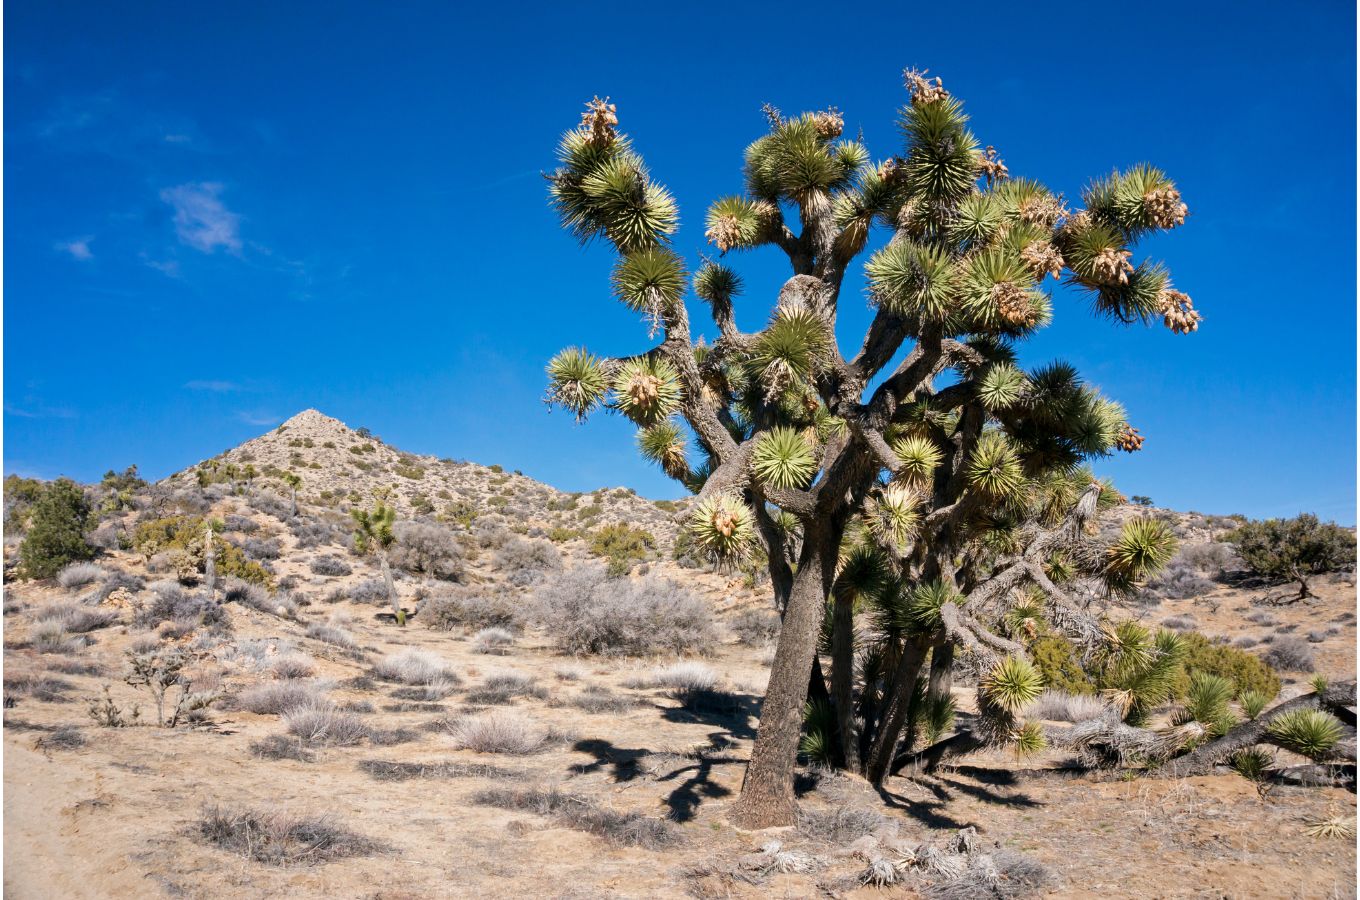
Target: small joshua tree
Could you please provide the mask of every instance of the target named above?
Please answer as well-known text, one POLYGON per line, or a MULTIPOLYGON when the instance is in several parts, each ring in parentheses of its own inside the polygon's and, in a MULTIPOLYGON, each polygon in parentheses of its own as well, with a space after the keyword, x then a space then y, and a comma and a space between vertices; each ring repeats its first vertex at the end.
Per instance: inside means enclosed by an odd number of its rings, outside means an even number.
POLYGON ((356 551, 361 555, 372 555, 378 560, 390 602, 393 608, 397 623, 401 626, 405 625, 405 613, 400 604, 390 566, 389 553, 396 539, 393 527, 395 520, 395 508, 379 500, 371 511, 359 509, 351 510, 351 516, 355 523, 354 540, 356 551))
POLYGON ((291 493, 290 498, 290 518, 296 518, 298 514, 297 496, 297 492, 302 483, 302 477, 293 472, 288 471, 281 476, 284 483, 288 485, 291 493))
POLYGON ((1309 584, 1310 577, 1340 570, 1356 562, 1356 537, 1353 533, 1332 523, 1321 523, 1315 515, 1306 513, 1292 519, 1274 519, 1248 523, 1225 536, 1224 540, 1234 546, 1252 571, 1264 576, 1298 583, 1300 588, 1296 599, 1301 600, 1313 596, 1309 584))
POLYGON ((1090 635, 1100 628, 1083 615, 1067 584, 1082 576, 1124 591, 1166 561, 1175 543, 1162 524, 1139 519, 1110 546, 1097 545, 1090 531, 1098 512, 1121 499, 1082 464, 1116 450, 1136 451, 1144 440, 1120 408, 1062 362, 1023 371, 1015 350, 1054 315, 1045 280, 1059 278, 1087 297, 1096 313, 1125 324, 1160 319, 1176 334, 1195 331, 1200 317, 1160 264, 1131 260, 1139 238, 1183 224, 1187 206, 1164 173, 1143 165, 1095 180, 1075 207, 1033 179, 1012 178, 994 149, 979 147, 958 99, 914 70, 906 78, 911 100, 901 113, 904 153, 875 163, 835 109, 788 118, 768 107, 769 132, 746 148, 743 193, 719 199, 708 211, 706 237, 720 254, 773 246, 792 267, 763 330, 740 331, 733 311, 743 280, 724 263, 703 258, 694 270, 668 244, 679 222, 675 201, 651 176, 607 101, 591 101, 579 127, 563 136, 549 190, 565 227, 584 242, 602 237, 619 253, 611 284, 618 299, 641 316, 659 343, 633 357, 605 358, 571 347, 550 361, 548 400, 582 417, 604 406, 636 424, 641 452, 699 495, 688 525, 693 540, 721 560, 739 560, 763 549, 783 622, 758 734, 733 820, 749 828, 791 824, 795 815, 792 779, 806 699, 833 706, 843 761, 880 781, 889 771, 927 655, 932 706, 942 707, 954 651, 977 655, 989 671, 980 700, 991 738, 1034 750, 1042 735, 1018 716, 1024 700, 1042 686, 1021 645, 998 634, 986 617, 1029 587, 1042 593, 1047 617, 1090 635), (841 354, 835 328, 843 278, 877 227, 888 235, 864 266, 875 316, 853 356, 841 354), (884 632, 875 649, 879 676, 866 697, 873 727, 855 734, 853 610, 860 597, 881 597, 884 632), (695 341, 684 297, 688 287, 709 306, 717 339, 695 341), (823 631, 833 664, 829 692, 816 651, 823 631), (870 558, 854 577, 842 579, 857 551, 870 558))

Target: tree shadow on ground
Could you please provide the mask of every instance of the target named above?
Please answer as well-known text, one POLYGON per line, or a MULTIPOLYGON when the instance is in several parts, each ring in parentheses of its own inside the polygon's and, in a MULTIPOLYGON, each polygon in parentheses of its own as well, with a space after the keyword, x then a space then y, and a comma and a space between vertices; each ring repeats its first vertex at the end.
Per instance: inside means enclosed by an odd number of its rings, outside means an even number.
POLYGON ((759 718, 761 706, 761 698, 754 695, 715 690, 692 690, 678 693, 675 697, 683 704, 679 707, 664 709, 663 716, 669 721, 686 724, 702 724, 713 725, 725 729, 724 737, 729 740, 754 739, 757 732, 751 721, 759 718))
MULTIPOLYGON (((704 799, 730 796, 732 790, 712 780, 714 767, 745 764, 746 760, 739 757, 717 755, 722 748, 730 744, 730 738, 723 731, 709 734, 711 750, 702 750, 690 757, 679 757, 686 762, 668 773, 654 776, 658 783, 674 782, 684 776, 684 781, 667 794, 664 801, 670 810, 669 818, 679 823, 693 820, 704 799)), ((632 781, 643 774, 641 759, 654 754, 642 748, 618 748, 608 741, 598 739, 588 739, 575 742, 572 749, 595 756, 594 762, 573 765, 572 770, 578 774, 588 774, 608 769, 615 781, 632 781)))

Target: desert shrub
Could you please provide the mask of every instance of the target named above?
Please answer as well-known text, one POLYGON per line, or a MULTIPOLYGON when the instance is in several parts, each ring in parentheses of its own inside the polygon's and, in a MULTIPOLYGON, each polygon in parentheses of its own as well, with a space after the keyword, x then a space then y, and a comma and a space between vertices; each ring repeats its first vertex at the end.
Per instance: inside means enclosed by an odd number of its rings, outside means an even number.
MULTIPOLYGON (((135 530, 132 541, 133 547, 149 561, 155 558, 165 559, 177 572, 182 581, 189 573, 203 573, 205 564, 205 522, 201 517, 172 516, 141 522, 135 530)), ((215 568, 218 576, 235 577, 248 582, 272 588, 273 578, 269 571, 258 562, 248 559, 240 548, 231 543, 216 541, 215 568)))
POLYGON ((987 852, 971 853, 966 856, 962 872, 928 888, 923 895, 930 900, 974 900, 985 897, 1004 899, 1041 896, 1053 879, 1052 873, 1042 864, 1021 853, 999 848, 987 852))
POLYGON ((516 672, 505 672, 488 675, 482 685, 467 694, 468 703, 484 705, 499 705, 507 703, 516 698, 529 696, 545 699, 548 694, 547 690, 537 687, 532 677, 516 672))
POLYGON ((680 584, 650 575, 635 579, 609 579, 602 566, 581 566, 542 586, 534 595, 535 615, 541 619, 560 650, 571 654, 637 655, 692 652, 707 649, 717 640, 711 613, 702 600, 680 584))
POLYGON ((251 508, 285 522, 291 518, 292 509, 291 502, 268 490, 258 488, 250 491, 246 496, 246 501, 251 508))
POLYGON ((264 613, 289 617, 296 617, 296 604, 284 593, 271 598, 264 588, 235 578, 226 580, 224 586, 223 603, 234 603, 251 608, 264 613))
POLYGON ((355 602, 383 606, 387 606, 390 602, 384 581, 379 578, 370 578, 345 587, 337 587, 325 598, 328 603, 337 603, 347 600, 355 602))
POLYGON ((1278 619, 1267 611, 1262 610, 1258 610, 1249 614, 1245 617, 1247 621, 1256 624, 1269 627, 1274 626, 1278 624, 1278 619))
POLYGON ((778 637, 782 622, 777 612, 772 609, 745 609, 728 622, 728 627, 742 644, 750 646, 766 646, 774 643, 778 637))
POLYGON ((1201 576, 1196 569, 1180 561, 1174 561, 1148 581, 1143 590, 1143 594, 1150 598, 1185 599, 1202 595, 1214 589, 1214 583, 1201 576))
POLYGON ((352 634, 346 630, 333 623, 323 623, 315 622, 308 625, 305 636, 336 646, 347 649, 355 648, 357 644, 352 634))
POLYGON ((1230 544, 1217 542, 1196 544, 1185 544, 1178 553, 1178 558, 1211 578, 1217 578, 1230 569, 1235 568, 1241 564, 1241 559, 1230 544))
POLYGON ((22 532, 27 528, 33 508, 44 492, 45 486, 41 480, 9 474, 4 480, 3 487, 4 531, 11 533, 22 532))
POLYGON ((1072 722, 1081 722, 1100 717, 1109 710, 1106 702, 1099 696, 1091 693, 1075 694, 1060 690, 1048 689, 1024 708, 1024 717, 1049 721, 1072 722))
POLYGON ((1321 523, 1315 515, 1304 513, 1293 519, 1272 519, 1260 522, 1250 522, 1225 536, 1252 571, 1265 577, 1299 583, 1301 597, 1310 596, 1308 579, 1315 575, 1342 570, 1356 563, 1356 538, 1353 533, 1332 523, 1321 523))
POLYGON ((889 824, 890 820, 873 810, 839 807, 831 810, 805 810, 798 813, 797 832, 808 838, 830 844, 845 845, 871 834, 889 824))
POLYGON ((283 710, 282 719, 288 733, 298 738, 305 746, 354 746, 370 735, 370 730, 364 722, 354 715, 342 711, 330 700, 315 700, 283 710))
POLYGON ((1197 672, 1226 678, 1233 683, 1237 692, 1258 691, 1274 696, 1280 688, 1279 677, 1258 657, 1225 643, 1217 643, 1196 632, 1181 633, 1181 642, 1184 649, 1183 674, 1178 676, 1174 691, 1174 696, 1183 697, 1188 688, 1190 677, 1197 672))
POLYGON ((316 547, 336 543, 344 533, 328 522, 315 519, 307 519, 299 518, 290 521, 290 530, 296 538, 298 549, 310 549, 316 547))
POLYGON ((182 720, 201 718, 205 710, 221 696, 216 689, 195 691, 187 670, 192 659, 182 648, 169 646, 146 652, 126 651, 127 669, 124 680, 127 685, 146 691, 151 697, 157 710, 157 725, 173 728, 182 720))
POLYGON ((259 524, 252 519, 248 517, 237 514, 226 514, 223 519, 223 530, 227 532, 234 532, 246 534, 252 533, 256 531, 260 528, 259 524))
POLYGON ((520 601, 508 593, 492 590, 484 593, 459 593, 430 597, 423 601, 417 611, 417 619, 428 627, 437 630, 498 628, 515 633, 521 629, 522 605, 520 601))
POLYGON ((34 749, 46 752, 51 750, 66 751, 79 749, 84 746, 86 742, 84 736, 77 727, 70 725, 60 725, 36 740, 34 744, 34 749))
POLYGON ((250 558, 256 560, 274 560, 279 558, 281 554, 281 545, 278 539, 274 538, 263 539, 251 537, 240 541, 236 545, 250 558))
POLYGON ((75 689, 75 684, 46 674, 29 672, 20 674, 7 672, 4 677, 3 686, 5 695, 26 696, 45 702, 63 702, 69 700, 65 693, 75 689))
POLYGON ((198 824, 199 837, 210 845, 255 861, 275 865, 314 864, 338 858, 368 855, 386 850, 381 844, 340 827, 331 817, 308 817, 277 810, 263 811, 213 806, 205 810, 198 824))
POLYGON ((313 558, 310 562, 310 569, 313 574, 328 576, 343 576, 351 574, 352 570, 351 566, 341 558, 333 556, 320 556, 313 558))
POLYGON ((448 779, 455 778, 508 779, 518 777, 513 772, 486 764, 471 764, 450 762, 424 763, 377 760, 362 760, 358 765, 359 770, 379 781, 403 781, 415 779, 448 779))
POLYGON ((49 654, 70 654, 79 652, 88 644, 87 640, 81 636, 71 635, 60 621, 46 621, 36 623, 29 631, 29 645, 40 653, 49 654))
POLYGON ((81 634, 109 626, 118 620, 118 614, 112 610, 93 608, 82 605, 66 603, 49 604, 37 612, 34 619, 40 622, 56 622, 67 632, 74 634, 81 634))
POLYGON ((625 687, 668 688, 678 690, 706 690, 714 688, 718 681, 718 675, 712 668, 701 663, 689 661, 685 661, 666 665, 656 666, 644 675, 626 680, 625 687))
POLYGON ((179 585, 171 581, 160 581, 150 585, 155 598, 139 610, 134 617, 134 623, 140 627, 152 627, 163 621, 182 622, 211 626, 226 624, 226 614, 222 607, 204 595, 188 593, 179 585))
POLYGON ((494 789, 481 792, 474 797, 474 802, 508 810, 525 811, 549 817, 563 825, 598 836, 617 846, 636 846, 654 850, 667 848, 680 843, 681 837, 672 825, 661 819, 646 817, 636 813, 621 813, 599 807, 584 797, 564 794, 556 790, 521 790, 494 789))
POLYGON ((546 748, 554 737, 550 730, 521 714, 511 710, 493 710, 456 721, 450 727, 455 747, 485 753, 502 753, 514 755, 525 755, 538 752, 546 748))
POLYGON ((106 577, 108 573, 102 567, 89 562, 79 561, 68 564, 57 573, 57 580, 59 585, 68 590, 73 590, 93 583, 106 577))
POLYGON ((1165 618, 1160 625, 1165 628, 1180 631, 1193 630, 1198 624, 1194 617, 1189 615, 1180 615, 1165 618))
POLYGON ((507 653, 514 642, 514 637, 507 629, 496 627, 491 627, 482 629, 472 636, 473 648, 478 653, 499 655, 507 653))
POLYGON ((560 553, 551 543, 541 540, 528 540, 511 536, 503 542, 494 555, 493 562, 496 569, 505 575, 512 585, 526 586, 542 579, 544 573, 560 570, 562 566, 560 553))
POLYGON ((295 708, 314 705, 323 701, 324 695, 320 688, 313 683, 291 680, 260 684, 242 691, 236 698, 236 703, 239 708, 261 715, 278 715, 295 708))
POLYGON ((1029 649, 1035 666, 1040 672, 1047 687, 1055 691, 1061 691, 1072 694, 1095 694, 1095 686, 1081 665, 1078 650, 1071 641, 1061 635, 1044 635, 1035 640, 1029 649))
POLYGON ((97 550, 85 540, 84 533, 91 523, 92 511, 82 489, 69 479, 61 478, 44 485, 27 518, 27 530, 19 547, 21 570, 28 578, 50 578, 70 563, 92 558, 97 550))
POLYGON ((413 522, 400 522, 395 527, 396 542, 390 550, 390 562, 395 566, 406 571, 444 580, 460 580, 464 571, 463 554, 457 541, 447 529, 433 524, 413 522))
POLYGON ((377 678, 409 685, 427 685, 443 682, 458 683, 458 677, 441 658, 431 653, 412 649, 408 649, 396 654, 387 656, 374 665, 373 674, 377 678))
POLYGON ((122 572, 115 572, 102 582, 98 590, 93 594, 85 598, 85 602, 104 603, 114 591, 121 590, 131 593, 135 593, 143 589, 145 585, 144 579, 138 576, 122 572))
POLYGON ((288 653, 277 656, 270 666, 270 670, 276 678, 284 680, 295 680, 309 677, 315 673, 315 667, 312 661, 304 655, 296 653, 288 653))
POLYGON ((101 524, 87 535, 88 542, 97 549, 105 551, 112 551, 127 548, 130 544, 130 539, 124 527, 117 521, 109 521, 101 524))
POLYGON ((616 695, 603 688, 596 686, 591 686, 584 689, 573 697, 569 702, 576 707, 590 713, 604 713, 617 714, 629 711, 637 706, 637 702, 631 697, 616 695))
POLYGON ((1264 662, 1273 668, 1281 671, 1312 672, 1316 669, 1313 651, 1306 641, 1295 637, 1283 637, 1275 639, 1263 656, 1264 662))
POLYGON ((300 739, 287 735, 272 735, 260 740, 252 742, 249 746, 252 755, 258 758, 274 760, 286 759, 304 762, 313 762, 315 758, 315 753, 307 748, 300 739))
POLYGON ((627 573, 635 561, 645 559, 649 551, 655 548, 655 538, 647 531, 621 523, 614 523, 600 529, 591 537, 590 552, 607 560, 609 575, 616 577, 627 573))

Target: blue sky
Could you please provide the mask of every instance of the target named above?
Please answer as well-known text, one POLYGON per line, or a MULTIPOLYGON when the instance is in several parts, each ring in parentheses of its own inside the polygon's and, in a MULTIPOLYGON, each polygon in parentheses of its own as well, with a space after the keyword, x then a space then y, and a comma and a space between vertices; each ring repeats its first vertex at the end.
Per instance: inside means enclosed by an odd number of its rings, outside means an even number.
MULTIPOLYGON (((630 427, 606 416, 582 426, 542 406, 543 364, 561 346, 581 342, 610 356, 644 348, 647 329, 609 297, 607 250, 580 247, 555 222, 539 172, 552 168, 554 144, 592 94, 609 95, 656 176, 678 196, 683 223, 675 247, 696 259, 707 203, 739 188, 741 149, 763 131, 762 102, 791 112, 837 105, 879 159, 900 150, 894 123, 904 66, 928 68, 966 102, 980 141, 997 146, 1010 168, 1074 196, 1091 177, 1145 160, 1171 172, 1193 211, 1186 225, 1139 248, 1165 261, 1206 318, 1199 334, 1181 338, 1162 328, 1119 328, 1093 318, 1083 300, 1058 292, 1055 323, 1022 351, 1027 365, 1064 357, 1121 402, 1148 439, 1143 452, 1099 465, 1124 489, 1182 509, 1267 516, 1309 511, 1355 523, 1356 452, 1355 9, 1344 2, 1193 4, 864 7, 837 19, 829 6, 576 7, 523 5, 460 10, 452 4, 110 4, 6 3, 4 22, 4 464, 7 472, 86 479, 133 462, 156 478, 234 445, 311 406, 409 450, 503 464, 568 490, 624 483, 657 498, 680 491, 635 454, 630 427)), ((785 273, 772 249, 733 259, 749 287, 738 321, 759 323, 785 273)), ((851 346, 870 315, 856 279, 843 299, 842 343, 851 346)))

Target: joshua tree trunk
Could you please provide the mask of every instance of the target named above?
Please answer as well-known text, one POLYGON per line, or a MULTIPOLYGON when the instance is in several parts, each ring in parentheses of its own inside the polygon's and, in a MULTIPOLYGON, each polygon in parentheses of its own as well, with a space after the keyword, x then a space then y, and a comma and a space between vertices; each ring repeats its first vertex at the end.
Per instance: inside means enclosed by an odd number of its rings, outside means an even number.
POLYGON ((954 645, 947 637, 943 637, 935 643, 932 653, 927 698, 928 703, 936 703, 941 698, 950 696, 952 689, 952 671, 954 656, 954 645))
POLYGON ((836 712, 836 724, 840 742, 842 765, 853 771, 861 771, 858 737, 855 733, 853 699, 853 596, 836 596, 833 619, 832 658, 832 699, 836 712))
POLYGON ((839 537, 809 529, 784 616, 783 624, 761 713, 759 730, 740 794, 731 819, 740 827, 755 829, 793 824, 796 816, 793 776, 811 670, 816 652, 817 636, 824 614, 826 589, 839 537))
POLYGON ((405 626, 405 616, 400 603, 391 569, 386 552, 379 552, 378 557, 389 600, 392 606, 397 623, 401 626, 405 626))
POLYGON ((893 753, 905 722, 912 694, 912 688, 923 664, 927 645, 921 638, 913 638, 908 640, 897 666, 892 683, 886 693, 885 704, 878 731, 871 747, 865 770, 866 777, 875 785, 880 785, 887 778, 893 759, 893 753))
POLYGON ((210 601, 215 599, 215 548, 214 535, 210 524, 205 523, 205 581, 210 601))
POLYGON ((297 499, 297 487, 291 487, 291 511, 290 518, 296 518, 298 514, 297 499))

